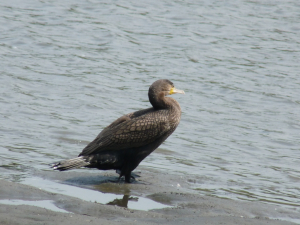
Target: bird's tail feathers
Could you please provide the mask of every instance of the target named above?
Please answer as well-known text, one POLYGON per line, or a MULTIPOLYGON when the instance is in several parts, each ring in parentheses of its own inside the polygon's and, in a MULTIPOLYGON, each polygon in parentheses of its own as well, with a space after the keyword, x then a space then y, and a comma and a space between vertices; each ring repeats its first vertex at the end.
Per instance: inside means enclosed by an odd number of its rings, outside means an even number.
POLYGON ((63 171, 67 170, 74 169, 90 165, 90 164, 83 155, 79 157, 67 160, 62 161, 57 163, 55 163, 50 167, 53 168, 55 170, 63 171))

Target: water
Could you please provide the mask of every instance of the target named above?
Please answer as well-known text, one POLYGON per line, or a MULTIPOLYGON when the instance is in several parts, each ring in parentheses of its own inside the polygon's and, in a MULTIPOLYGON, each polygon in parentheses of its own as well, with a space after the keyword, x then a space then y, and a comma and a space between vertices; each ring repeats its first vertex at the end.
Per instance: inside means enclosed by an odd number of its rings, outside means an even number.
MULTIPOLYGON (((34 186, 47 191, 53 193, 61 194, 81 199, 85 201, 93 202, 110 205, 115 205, 131 209, 142 210, 147 210, 165 208, 170 207, 170 206, 153 201, 153 200, 142 197, 133 196, 128 193, 123 195, 107 193, 101 193, 101 192, 77 187, 69 185, 59 183, 39 178, 28 178, 21 182, 24 184, 34 186)), ((29 202, 36 202, 38 203, 43 201, 26 201, 29 202)))
POLYGON ((149 85, 157 79, 166 78, 174 82, 176 87, 185 91, 186 95, 173 96, 180 102, 183 111, 181 123, 174 134, 155 152, 143 161, 142 165, 179 174, 191 174, 194 178, 189 179, 190 187, 202 194, 228 198, 267 202, 290 206, 299 206, 300 156, 299 120, 300 104, 299 90, 300 52, 300 4, 298 0, 258 1, 123 1, 0 1, 0 21, 1 25, 0 40, 0 152, 1 178, 21 182, 34 176, 32 170, 46 170, 49 163, 74 156, 106 126, 121 115, 149 106, 147 92, 149 85))

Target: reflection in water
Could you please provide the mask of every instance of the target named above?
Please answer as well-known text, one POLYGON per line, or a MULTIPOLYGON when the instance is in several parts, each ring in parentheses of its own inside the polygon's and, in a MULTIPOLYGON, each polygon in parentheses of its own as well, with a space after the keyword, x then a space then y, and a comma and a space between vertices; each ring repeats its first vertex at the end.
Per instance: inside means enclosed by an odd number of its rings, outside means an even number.
POLYGON ((130 195, 124 195, 122 199, 117 198, 114 200, 106 204, 109 205, 114 205, 122 207, 128 208, 128 201, 133 201, 138 202, 138 197, 130 197, 130 195))

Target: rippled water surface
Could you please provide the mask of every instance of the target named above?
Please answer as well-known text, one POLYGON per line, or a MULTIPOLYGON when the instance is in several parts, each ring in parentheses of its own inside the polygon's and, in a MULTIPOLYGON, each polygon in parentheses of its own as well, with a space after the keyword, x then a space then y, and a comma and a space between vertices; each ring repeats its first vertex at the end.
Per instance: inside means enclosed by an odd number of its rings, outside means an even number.
POLYGON ((166 78, 174 82, 177 88, 185 90, 186 95, 173 96, 180 102, 183 111, 181 123, 173 135, 155 152, 143 161, 141 165, 180 174, 192 174, 195 178, 187 180, 199 193, 228 198, 265 201, 292 206, 300 206, 300 131, 300 75, 300 2, 296 0, 260 1, 174 1, 168 0, 156 1, 33 1, 0 1, 0 154, 0 177, 17 181, 33 176, 31 171, 47 169, 49 163, 74 156, 106 126, 121 115, 149 106, 147 95, 149 85, 157 79, 166 78))

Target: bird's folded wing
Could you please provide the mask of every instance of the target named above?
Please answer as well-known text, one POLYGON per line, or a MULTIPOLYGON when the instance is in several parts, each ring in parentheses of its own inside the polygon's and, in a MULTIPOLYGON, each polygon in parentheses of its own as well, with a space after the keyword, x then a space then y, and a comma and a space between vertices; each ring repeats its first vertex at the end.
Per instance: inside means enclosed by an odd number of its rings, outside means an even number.
POLYGON ((130 119, 121 117, 107 127, 98 135, 96 139, 87 145, 80 154, 79 156, 83 156, 92 154, 96 154, 103 151, 109 150, 116 151, 127 148, 131 148, 143 146, 150 143, 154 141, 166 133, 170 128, 168 120, 168 115, 164 115, 164 111, 154 111, 146 114, 135 118, 130 119))

